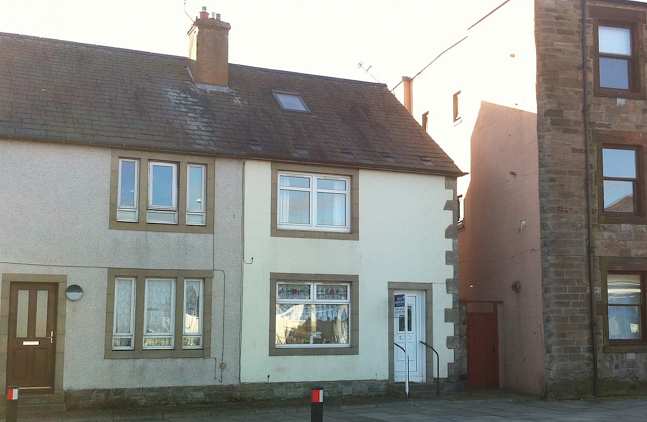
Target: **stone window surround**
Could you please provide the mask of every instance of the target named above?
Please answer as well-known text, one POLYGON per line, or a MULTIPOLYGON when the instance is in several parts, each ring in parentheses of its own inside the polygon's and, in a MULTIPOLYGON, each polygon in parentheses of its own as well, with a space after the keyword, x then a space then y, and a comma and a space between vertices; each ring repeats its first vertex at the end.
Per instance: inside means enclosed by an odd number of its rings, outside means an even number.
POLYGON ((2 273, 2 284, 0 292, 0 391, 5 391, 6 385, 7 349, 8 337, 10 283, 15 282, 54 283, 58 284, 57 301, 57 314, 56 318, 57 322, 55 370, 54 381, 54 393, 63 393, 64 360, 65 338, 65 326, 66 304, 65 289, 67 286, 67 276, 60 274, 32 274, 22 273, 16 274, 2 273))
POLYGON ((359 355, 359 277, 355 275, 323 274, 276 273, 270 273, 269 330, 269 356, 319 356, 342 355, 359 355), (347 283, 351 285, 350 289, 351 299, 351 320, 350 347, 302 348, 286 348, 276 347, 276 287, 279 282, 298 282, 301 281, 336 284, 339 283, 347 283))
POLYGON ((596 131, 593 135, 593 139, 597 147, 597 164, 598 170, 596 176, 596 187, 598 198, 597 204, 599 222, 603 224, 647 224, 647 198, 646 185, 643 178, 647 174, 644 144, 645 141, 640 133, 612 131, 596 131), (636 211, 633 213, 610 213, 604 211, 603 173, 602 160, 602 152, 603 148, 615 148, 625 149, 631 148, 636 150, 637 183, 636 184, 636 211))
POLYGON ((642 43, 642 25, 646 23, 646 17, 643 11, 613 7, 591 6, 588 11, 593 21, 593 45, 594 92, 595 96, 603 97, 645 99, 644 84, 642 80, 642 59, 641 55, 642 43), (625 90, 602 88, 600 86, 599 75, 599 61, 598 30, 599 26, 606 26, 625 27, 631 29, 632 39, 632 52, 630 74, 630 90, 625 90))
POLYGON ((271 218, 270 232, 272 237, 308 238, 321 239, 355 240, 359 240, 359 170, 355 169, 326 167, 310 165, 303 165, 272 162, 270 214, 271 218), (280 229, 277 224, 278 214, 278 173, 282 171, 318 174, 337 175, 351 178, 350 202, 351 210, 351 229, 350 233, 329 231, 301 230, 280 229))
POLYGON ((106 303, 105 347, 104 354, 104 359, 140 359, 163 358, 206 358, 210 357, 211 341, 212 307, 212 285, 213 273, 209 271, 177 270, 159 270, 116 268, 110 268, 108 272, 106 303), (176 280, 174 349, 170 350, 161 349, 143 349, 144 301, 144 284, 146 278, 171 278, 176 280), (114 313, 114 293, 115 279, 120 277, 136 279, 134 350, 112 350, 113 319, 114 313), (203 305, 202 349, 182 349, 183 308, 184 292, 183 284, 185 279, 204 279, 203 294, 204 294, 203 305))
MULTIPOLYGON (((600 257, 601 297, 601 302, 597 305, 598 310, 597 314, 603 317, 603 351, 606 353, 625 353, 632 352, 647 353, 647 337, 645 334, 645 329, 647 322, 647 316, 645 310, 645 299, 646 292, 643 290, 642 322, 643 339, 635 341, 627 341, 623 340, 619 341, 609 340, 608 315, 607 305, 608 301, 607 282, 607 273, 644 274, 647 273, 647 258, 600 257)), ((643 289, 645 288, 645 278, 643 274, 643 289)))
POLYGON ((110 193, 109 228, 119 230, 128 230, 212 234, 214 230, 215 180, 215 160, 211 158, 187 155, 158 153, 152 152, 124 150, 112 150, 110 193), (178 189, 177 198, 178 224, 146 223, 146 216, 148 201, 148 161, 157 161, 174 163, 178 164, 178 189), (119 171, 119 162, 121 158, 132 159, 139 161, 138 190, 138 222, 124 222, 116 220, 119 171), (206 166, 207 171, 205 188, 207 200, 206 213, 206 225, 202 226, 192 225, 186 225, 187 168, 188 164, 197 164, 206 166))

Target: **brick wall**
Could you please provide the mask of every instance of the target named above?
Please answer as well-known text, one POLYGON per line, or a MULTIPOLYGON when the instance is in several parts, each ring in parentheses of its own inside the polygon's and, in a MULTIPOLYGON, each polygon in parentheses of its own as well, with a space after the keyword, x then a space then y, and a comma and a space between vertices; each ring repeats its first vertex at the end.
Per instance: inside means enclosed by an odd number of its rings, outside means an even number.
MULTIPOLYGON (((601 282, 600 257, 647 257, 647 226, 631 224, 599 224, 597 216, 598 151, 599 131, 643 132, 647 126, 646 104, 644 100, 628 100, 594 96, 593 21, 589 19, 584 29, 587 39, 587 77, 589 129, 588 142, 590 186, 586 186, 584 119, 582 115, 583 99, 581 55, 581 0, 536 0, 536 35, 538 62, 537 86, 541 229, 544 302, 546 394, 559 397, 589 395, 592 391, 592 345, 590 335, 589 288, 587 269, 586 193, 588 188, 591 195, 590 217, 593 229, 593 290, 596 314, 594 319, 600 394, 604 395, 630 392, 645 388, 647 379, 647 353, 606 351, 604 327, 606 317, 602 294, 604 288, 601 282)), ((616 7, 647 11, 645 6, 632 5, 627 2, 589 1, 588 6, 616 7)), ((645 57, 647 33, 642 25, 642 56, 645 57)))

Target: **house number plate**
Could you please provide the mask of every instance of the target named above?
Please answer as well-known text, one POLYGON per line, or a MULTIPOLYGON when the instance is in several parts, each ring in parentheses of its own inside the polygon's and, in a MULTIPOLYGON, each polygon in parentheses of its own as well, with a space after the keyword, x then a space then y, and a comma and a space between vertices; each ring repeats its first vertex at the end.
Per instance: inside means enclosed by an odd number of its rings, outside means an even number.
POLYGON ((40 342, 38 341, 23 341, 22 345, 25 346, 36 346, 40 344, 40 342))

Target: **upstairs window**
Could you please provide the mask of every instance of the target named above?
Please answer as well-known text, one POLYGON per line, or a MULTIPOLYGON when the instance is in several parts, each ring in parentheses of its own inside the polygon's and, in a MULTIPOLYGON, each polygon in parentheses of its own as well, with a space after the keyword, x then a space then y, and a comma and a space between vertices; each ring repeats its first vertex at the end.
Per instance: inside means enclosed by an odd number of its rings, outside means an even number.
POLYGON ((198 233, 213 233, 214 214, 215 162, 211 158, 171 154, 113 150, 112 155, 110 192, 110 219, 109 224, 111 229, 198 233))
POLYGON ((459 91, 453 94, 453 120, 455 123, 460 121, 462 118, 462 93, 463 92, 459 91))
POLYGON ((275 91, 273 94, 276 100, 279 104, 283 110, 291 111, 304 112, 309 112, 309 110, 301 96, 297 94, 284 92, 275 91))
POLYGON ((604 147, 602 150, 602 168, 603 184, 602 188, 603 204, 603 209, 605 213, 616 214, 629 214, 633 215, 638 213, 638 202, 637 197, 639 190, 639 184, 637 160, 637 150, 630 147, 604 147))
POLYGON ((147 222, 152 223, 156 223, 177 224, 177 163, 155 162, 149 162, 149 187, 147 222))
POLYGON ((186 221, 187 225, 206 225, 206 202, 205 198, 206 172, 206 166, 191 164, 187 166, 187 206, 186 221))
POLYGON ((138 218, 138 170, 139 164, 138 160, 132 159, 119 159, 118 188, 117 201, 118 199, 116 219, 119 221, 130 222, 136 222, 138 218))
POLYGON ((593 21, 593 31, 592 35, 594 51, 592 59, 594 72, 594 93, 598 96, 629 98, 643 98, 643 92, 640 35, 643 27, 647 21, 647 17, 644 11, 619 7, 597 6, 589 6, 589 15, 593 21))
POLYGON ((601 26, 598 27, 598 51, 599 87, 604 89, 623 90, 627 91, 631 89, 632 69, 633 54, 632 31, 631 27, 617 26, 601 26))
POLYGON ((350 198, 351 181, 349 177, 329 175, 319 175, 296 173, 280 172, 278 187, 278 209, 277 216, 279 229, 287 229, 350 232, 351 228, 350 224, 351 214, 350 198))

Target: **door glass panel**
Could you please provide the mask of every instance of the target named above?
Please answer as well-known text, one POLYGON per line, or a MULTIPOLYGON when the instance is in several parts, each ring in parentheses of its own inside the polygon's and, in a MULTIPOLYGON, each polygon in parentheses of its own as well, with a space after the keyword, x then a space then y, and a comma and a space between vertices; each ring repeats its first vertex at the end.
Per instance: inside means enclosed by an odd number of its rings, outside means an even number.
POLYGON ((29 294, 29 290, 18 290, 17 307, 17 317, 16 338, 22 338, 27 337, 28 321, 28 314, 29 294))
POLYGON ((35 337, 47 337, 47 325, 48 303, 48 290, 38 290, 37 293, 36 320, 36 328, 35 337))
POLYGON ((407 330, 408 332, 412 332, 413 331, 412 326, 412 306, 408 305, 410 306, 407 306, 407 320, 408 324, 407 325, 407 330))
POLYGON ((403 315, 399 316, 399 324, 398 331, 403 332, 405 331, 405 317, 406 316, 403 315))

